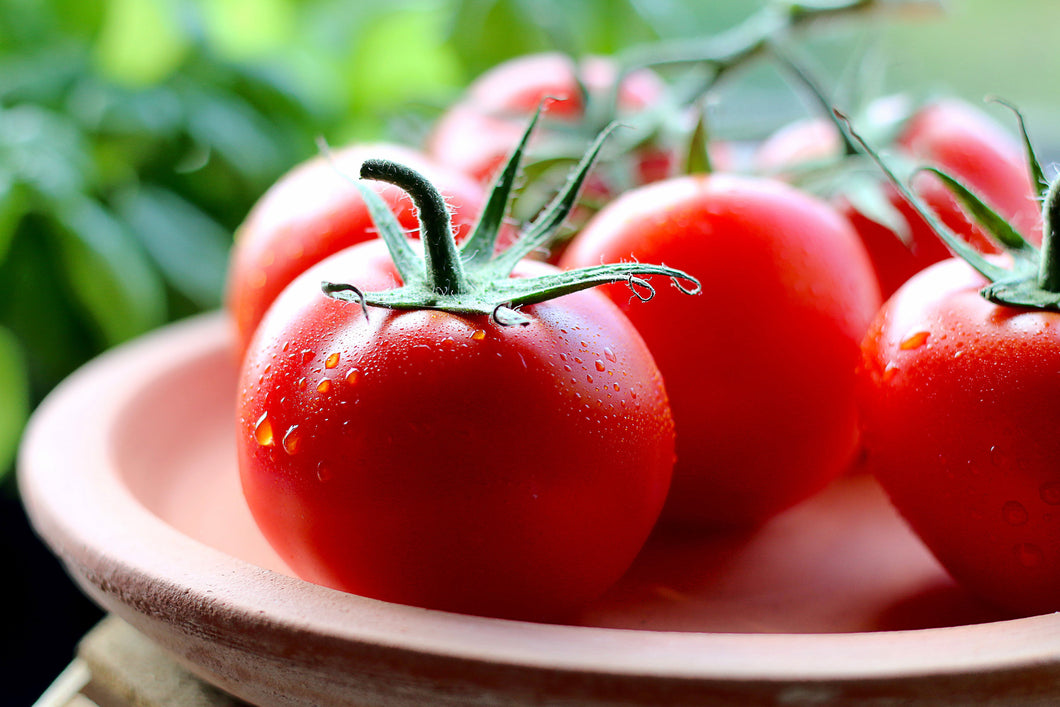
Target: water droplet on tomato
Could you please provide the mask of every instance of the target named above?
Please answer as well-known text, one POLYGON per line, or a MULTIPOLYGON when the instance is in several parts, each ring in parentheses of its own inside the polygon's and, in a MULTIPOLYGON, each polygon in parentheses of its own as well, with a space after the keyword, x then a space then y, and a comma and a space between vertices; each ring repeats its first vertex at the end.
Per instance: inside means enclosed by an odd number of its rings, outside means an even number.
POLYGON ((307 386, 308 382, 306 378, 302 377, 296 381, 296 386, 298 390, 305 390, 307 386))
POLYGON ((1044 559, 1044 555, 1041 549, 1037 545, 1030 543, 1020 543, 1015 546, 1013 550, 1017 560, 1023 567, 1032 568, 1041 565, 1044 559))
POLYGON ((319 481, 325 483, 331 480, 333 477, 331 470, 322 462, 318 464, 316 474, 319 481))
POLYGON ((601 372, 605 371, 605 365, 603 361, 598 359, 595 363, 595 367, 597 371, 601 372))
POLYGON ((336 352, 329 355, 325 361, 325 369, 333 369, 339 364, 340 354, 336 352))
POLYGON ((483 329, 479 329, 472 332, 471 338, 476 341, 482 341, 486 337, 486 333, 483 329))
POLYGON ((607 360, 613 363, 617 361, 617 358, 613 351, 608 347, 605 347, 604 351, 604 355, 607 360))
POLYGON ((320 393, 327 393, 331 388, 332 384, 330 380, 325 378, 320 381, 315 389, 320 393))
POLYGON ((268 418, 268 414, 266 411, 258 420, 255 426, 254 433, 255 438, 258 444, 265 447, 274 446, 275 442, 271 421, 268 418))
POLYGON ((916 349, 924 345, 927 341, 930 335, 930 333, 926 331, 918 331, 902 341, 899 346, 900 350, 911 350, 916 349))
POLYGON ((357 368, 352 368, 346 373, 345 379, 348 383, 352 385, 356 383, 360 375, 360 370, 357 368))
POLYGON ((991 461, 994 466, 1005 466, 1008 460, 1006 455, 998 446, 994 445, 989 450, 991 461))
POLYGON ((888 363, 883 372, 882 378, 882 382, 886 383, 891 381, 898 374, 899 370, 897 366, 892 362, 888 363))
POLYGON ((1026 508, 1022 504, 1017 501, 1010 501, 1005 503, 1002 509, 1002 514, 1004 521, 1010 525, 1017 526, 1026 524, 1029 519, 1029 514, 1026 508))
POLYGON ((1050 505, 1060 505, 1060 482, 1047 482, 1041 486, 1039 491, 1041 499, 1046 503, 1050 505))
POLYGON ((631 398, 636 399, 637 397, 637 393, 635 389, 631 388, 630 390, 630 394, 631 398))
POLYGON ((589 384, 593 383, 593 377, 590 375, 586 375, 586 379, 589 384))
POLYGON ((288 454, 293 455, 297 453, 300 448, 301 438, 298 432, 298 425, 295 425, 288 429, 283 438, 282 443, 283 448, 288 454))
POLYGON ((300 357, 301 363, 304 365, 309 363, 315 358, 315 354, 312 350, 308 349, 301 350, 300 357))
POLYGON ((565 364, 563 367, 564 371, 569 372, 573 371, 572 370, 572 368, 569 364, 565 364))

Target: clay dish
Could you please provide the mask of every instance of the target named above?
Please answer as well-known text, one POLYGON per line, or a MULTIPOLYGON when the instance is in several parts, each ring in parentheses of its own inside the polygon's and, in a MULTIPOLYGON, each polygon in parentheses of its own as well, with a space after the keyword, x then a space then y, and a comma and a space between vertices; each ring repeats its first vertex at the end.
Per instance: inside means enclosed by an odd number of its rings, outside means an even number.
POLYGON ((19 482, 31 520, 83 591, 105 609, 123 618, 206 680, 249 702, 264 705, 646 705, 1039 704, 1060 701, 1060 615, 1007 619, 959 590, 909 533, 870 478, 851 476, 751 534, 720 536, 657 534, 619 585, 567 625, 537 624, 472 617, 391 604, 330 590, 292 577, 255 528, 239 489, 232 438, 235 372, 226 322, 217 314, 177 324, 105 355, 71 377, 40 406, 27 432, 20 459, 19 482))

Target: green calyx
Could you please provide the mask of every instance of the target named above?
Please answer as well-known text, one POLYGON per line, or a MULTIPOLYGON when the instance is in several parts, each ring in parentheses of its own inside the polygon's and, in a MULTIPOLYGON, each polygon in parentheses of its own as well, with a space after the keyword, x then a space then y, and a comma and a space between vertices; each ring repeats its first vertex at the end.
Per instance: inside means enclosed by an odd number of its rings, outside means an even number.
POLYGON ((483 212, 470 235, 458 248, 454 238, 449 212, 441 195, 426 178, 408 167, 381 160, 366 160, 361 167, 360 178, 386 181, 407 191, 418 209, 423 256, 414 248, 396 218, 376 192, 359 181, 355 182, 391 255, 404 284, 400 288, 379 292, 364 292, 354 284, 322 282, 322 291, 333 298, 359 304, 368 316, 368 305, 398 310, 431 309, 470 315, 489 315, 500 325, 527 325, 532 320, 519 308, 603 284, 626 281, 637 298, 650 300, 655 291, 645 277, 658 274, 670 278, 683 293, 699 294, 700 282, 687 273, 669 267, 632 262, 597 266, 533 277, 515 278, 510 276, 517 263, 536 250, 548 246, 575 205, 581 187, 603 143, 615 126, 611 125, 601 133, 548 206, 522 230, 516 241, 508 249, 498 252, 496 246, 510 204, 523 153, 541 112, 534 116, 493 187, 483 212))
POLYGON ((939 168, 931 166, 920 167, 916 172, 928 172, 939 178, 964 208, 1012 260, 1008 267, 986 257, 970 246, 943 223, 935 213, 853 129, 847 117, 839 111, 835 112, 851 135, 877 164, 903 197, 929 225, 950 250, 991 282, 980 291, 983 297, 996 304, 1050 311, 1060 311, 1060 249, 1055 240, 1060 224, 1060 178, 1048 184, 1027 133, 1022 115, 1008 104, 1001 102, 1016 113, 1026 152, 1029 173, 1043 202, 1042 220, 1043 224, 1042 245, 1039 250, 1014 227, 959 180, 939 168))

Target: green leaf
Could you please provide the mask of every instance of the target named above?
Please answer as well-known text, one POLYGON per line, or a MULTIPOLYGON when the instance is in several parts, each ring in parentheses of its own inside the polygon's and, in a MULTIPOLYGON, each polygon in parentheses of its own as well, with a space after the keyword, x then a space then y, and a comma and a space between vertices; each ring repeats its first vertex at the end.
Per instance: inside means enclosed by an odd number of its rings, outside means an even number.
POLYGON ((132 236, 120 221, 97 202, 86 197, 79 197, 56 204, 53 214, 59 241, 61 262, 66 272, 67 284, 97 330, 101 345, 110 346, 132 338, 162 324, 166 318, 165 292, 161 280, 132 236))
POLYGON ((28 374, 23 353, 17 339, 7 328, 0 326, 0 483, 12 468, 20 437, 30 411, 30 400, 28 374))
POLYGON ((0 165, 0 263, 4 260, 12 242, 18 226, 28 209, 29 196, 25 187, 12 179, 10 174, 4 172, 2 165, 0 165))
POLYGON ((158 187, 144 186, 129 189, 118 196, 115 203, 116 212, 129 226, 158 268, 173 287, 203 309, 219 306, 226 271, 231 235, 215 221, 196 206, 170 191, 158 187))

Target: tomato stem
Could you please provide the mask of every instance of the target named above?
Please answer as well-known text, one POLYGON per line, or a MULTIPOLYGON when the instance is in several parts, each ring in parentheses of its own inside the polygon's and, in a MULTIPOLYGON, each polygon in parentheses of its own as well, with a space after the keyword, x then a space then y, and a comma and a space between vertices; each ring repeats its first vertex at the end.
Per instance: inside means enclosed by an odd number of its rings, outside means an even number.
POLYGON ((455 241, 449 211, 440 192, 422 175, 406 166, 378 159, 369 159, 362 164, 360 174, 362 178, 384 181, 396 185, 407 192, 418 210, 422 242, 424 246, 424 259, 426 282, 429 289, 440 295, 458 295, 468 292, 470 288, 455 241))
POLYGON ((1042 239, 1040 268, 1038 275, 1038 284, 1041 289, 1054 293, 1060 293, 1060 256, 1055 240, 1057 227, 1060 226, 1060 178, 1051 183, 1046 194, 1043 209, 1042 239))

